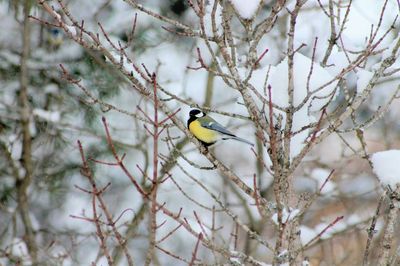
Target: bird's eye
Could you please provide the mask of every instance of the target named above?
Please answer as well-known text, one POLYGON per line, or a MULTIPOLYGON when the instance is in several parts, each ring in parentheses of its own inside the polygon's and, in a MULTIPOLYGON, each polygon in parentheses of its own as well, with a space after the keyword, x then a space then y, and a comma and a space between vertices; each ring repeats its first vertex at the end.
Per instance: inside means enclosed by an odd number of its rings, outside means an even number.
POLYGON ((201 111, 197 109, 194 109, 190 111, 189 114, 190 116, 194 116, 199 117, 198 115, 203 112, 201 112, 201 111))

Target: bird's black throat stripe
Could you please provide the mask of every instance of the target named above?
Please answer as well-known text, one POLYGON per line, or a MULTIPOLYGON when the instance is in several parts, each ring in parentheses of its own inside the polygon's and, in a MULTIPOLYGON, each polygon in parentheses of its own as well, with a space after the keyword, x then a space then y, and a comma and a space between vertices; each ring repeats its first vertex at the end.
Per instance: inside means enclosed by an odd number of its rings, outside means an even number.
POLYGON ((187 122, 187 126, 188 130, 189 128, 190 123, 191 123, 197 119, 196 117, 192 116, 190 116, 187 122))

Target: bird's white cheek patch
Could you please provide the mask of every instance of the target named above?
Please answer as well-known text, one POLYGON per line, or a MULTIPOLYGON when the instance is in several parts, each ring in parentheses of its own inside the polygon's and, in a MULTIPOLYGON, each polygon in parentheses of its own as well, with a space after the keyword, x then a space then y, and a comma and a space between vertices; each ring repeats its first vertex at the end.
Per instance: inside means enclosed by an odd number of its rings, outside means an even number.
POLYGON ((206 115, 202 112, 195 115, 198 119, 199 118, 204 117, 206 115))

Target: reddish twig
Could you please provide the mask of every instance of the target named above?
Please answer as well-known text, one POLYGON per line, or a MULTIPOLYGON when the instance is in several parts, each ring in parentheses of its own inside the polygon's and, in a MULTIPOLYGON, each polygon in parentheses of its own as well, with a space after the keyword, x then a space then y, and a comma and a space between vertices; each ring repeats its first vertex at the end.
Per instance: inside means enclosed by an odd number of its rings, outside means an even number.
POLYGON ((113 223, 116 224, 122 217, 126 212, 131 211, 132 213, 136 212, 131 208, 126 208, 128 209, 123 210, 119 216, 115 219, 113 223))
POLYGON ((310 93, 310 82, 313 71, 315 56, 316 49, 317 45, 318 37, 316 37, 314 43, 312 55, 310 68, 309 73, 307 77, 307 81, 306 86, 307 93, 310 93))
POLYGON ((100 196, 98 193, 97 187, 95 182, 94 181, 91 170, 90 169, 84 154, 83 148, 81 143, 78 139, 78 146, 81 157, 81 158, 83 165, 81 171, 82 175, 83 175, 88 178, 89 182, 91 183, 92 189, 92 205, 93 217, 92 222, 95 224, 96 228, 96 234, 100 241, 100 245, 101 249, 107 260, 109 265, 113 265, 113 260, 111 256, 110 252, 106 244, 106 241, 105 236, 100 225, 98 215, 97 216, 96 198, 100 196))
POLYGON ((328 225, 316 236, 307 243, 304 245, 303 249, 305 250, 315 241, 321 238, 322 235, 330 228, 331 228, 338 222, 344 218, 344 216, 339 216, 332 222, 328 225))
POLYGON ((372 218, 370 227, 367 230, 368 236, 364 253, 363 260, 363 266, 369 265, 368 263, 368 259, 372 241, 374 235, 377 231, 376 229, 375 231, 377 221, 379 217, 379 213, 381 208, 382 203, 386 196, 387 192, 387 190, 384 190, 384 192, 381 196, 378 202, 377 209, 376 207, 375 213, 372 218))
POLYGON ((197 211, 193 211, 195 217, 197 222, 199 225, 202 231, 204 236, 208 239, 209 239, 209 238, 208 234, 207 234, 202 222, 201 221, 199 217, 196 212, 197 211))
POLYGON ((122 249, 123 249, 128 265, 133 265, 133 260, 128 251, 126 246, 126 242, 118 231, 115 225, 113 218, 108 209, 102 196, 102 193, 109 187, 110 183, 106 185, 103 189, 98 190, 97 186, 84 154, 83 148, 81 143, 78 139, 78 145, 83 165, 81 173, 86 177, 87 177, 92 187, 92 208, 93 212, 94 220, 97 230, 97 234, 100 240, 101 246, 104 253, 107 258, 109 265, 113 265, 113 260, 106 246, 105 238, 100 226, 97 213, 96 198, 99 202, 100 209, 103 211, 107 220, 107 225, 111 226, 112 231, 122 249))
POLYGON ((191 67, 187 66, 188 69, 194 70, 198 70, 203 68, 207 70, 210 68, 205 64, 203 59, 201 55, 200 49, 198 48, 196 49, 198 57, 198 58, 197 62, 201 64, 200 65, 199 67, 191 67))
MULTIPOLYGON (((120 164, 117 162, 107 162, 100 160, 92 158, 89 158, 87 159, 96 163, 110 166, 117 166, 120 164)), ((126 153, 124 153, 121 157, 121 161, 123 161, 126 155, 126 153)))
POLYGON ((328 176, 325 180, 323 184, 321 185, 319 189, 319 193, 321 193, 321 191, 322 191, 324 187, 333 175, 333 174, 335 170, 334 169, 332 170, 331 171, 328 176))
POLYGON ((258 211, 261 216, 262 217, 266 217, 266 213, 263 211, 261 206, 260 205, 259 194, 259 190, 257 186, 256 178, 256 174, 254 174, 253 177, 254 193, 254 197, 256 206, 258 211))
POLYGON ((28 18, 32 19, 44 25, 57 28, 60 28, 60 25, 59 24, 55 24, 41 19, 33 16, 31 15, 29 15, 28 18))
POLYGON ((316 136, 319 130, 321 125, 321 121, 322 121, 324 116, 326 113, 326 108, 324 108, 321 114, 316 126, 312 135, 310 139, 310 142, 314 142, 316 138, 316 136))
MULTIPOLYGON (((99 220, 100 216, 96 219, 90 218, 84 216, 70 215, 68 216, 75 219, 77 219, 93 223, 97 223, 96 222, 100 224, 105 225, 105 223, 99 220)), ((98 232, 95 233, 98 234, 98 232)), ((102 245, 101 248, 103 248, 102 245)))
POLYGON ((189 261, 169 251, 163 248, 162 248, 158 245, 155 246, 155 247, 166 254, 176 259, 184 262, 188 264, 190 263, 189 261))
POLYGON ((147 197, 145 192, 141 187, 136 180, 136 178, 128 171, 123 162, 119 157, 117 153, 111 136, 109 130, 106 119, 105 117, 102 117, 102 121, 106 132, 106 136, 107 142, 112 153, 117 163, 123 171, 129 178, 132 183, 140 194, 145 197, 147 197))
POLYGON ((182 225, 183 224, 179 224, 179 225, 169 232, 163 237, 161 239, 157 241, 157 244, 159 244, 166 240, 169 237, 175 233, 182 225))
MULTIPOLYGON (((155 228, 156 230, 160 228, 165 225, 167 221, 165 219, 161 224, 157 225, 156 226, 155 228)), ((161 209, 161 208, 156 211, 156 212, 161 209)), ((165 206, 160 206, 163 207, 165 206)))
POLYGON ((203 238, 203 234, 201 233, 199 233, 197 242, 196 243, 194 250, 192 254, 192 258, 189 264, 189 266, 195 265, 194 264, 196 260, 196 256, 198 251, 199 245, 201 241, 203 238))
POLYGON ((264 51, 258 58, 255 62, 253 66, 254 67, 258 65, 259 63, 263 58, 269 50, 267 47, 264 51))
MULTIPOLYGON (((159 122, 159 124, 160 126, 164 124, 165 122, 169 120, 174 116, 180 111, 181 111, 181 108, 179 108, 171 114, 169 115, 165 118, 159 122)), ((162 131, 164 129, 163 127, 162 131)))

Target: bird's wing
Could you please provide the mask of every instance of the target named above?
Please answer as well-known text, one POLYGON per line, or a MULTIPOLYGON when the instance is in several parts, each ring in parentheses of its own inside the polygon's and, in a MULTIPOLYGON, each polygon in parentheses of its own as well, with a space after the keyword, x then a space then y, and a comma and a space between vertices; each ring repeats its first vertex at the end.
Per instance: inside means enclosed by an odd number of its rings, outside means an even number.
POLYGON ((223 134, 235 137, 235 135, 223 127, 222 125, 215 121, 208 121, 206 122, 202 122, 201 125, 206 128, 212 130, 216 131, 223 134))

